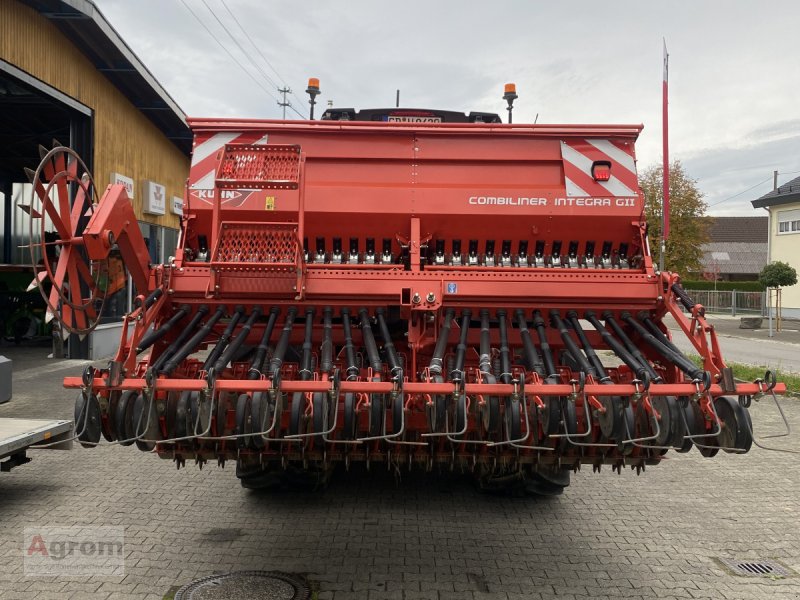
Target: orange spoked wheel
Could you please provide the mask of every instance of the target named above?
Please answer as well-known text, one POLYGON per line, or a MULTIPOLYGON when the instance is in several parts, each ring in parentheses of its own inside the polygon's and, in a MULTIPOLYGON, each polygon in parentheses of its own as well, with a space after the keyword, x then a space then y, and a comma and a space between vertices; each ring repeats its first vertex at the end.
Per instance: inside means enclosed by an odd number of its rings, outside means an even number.
POLYGON ((84 335, 96 328, 109 290, 109 260, 92 261, 88 259, 83 244, 82 233, 94 211, 98 200, 92 176, 85 164, 73 150, 54 143, 54 148, 48 151, 41 146, 42 161, 35 172, 28 172, 33 188, 30 205, 21 207, 30 215, 30 232, 29 249, 36 274, 34 279, 47 305, 48 318, 57 318, 64 332, 84 335))

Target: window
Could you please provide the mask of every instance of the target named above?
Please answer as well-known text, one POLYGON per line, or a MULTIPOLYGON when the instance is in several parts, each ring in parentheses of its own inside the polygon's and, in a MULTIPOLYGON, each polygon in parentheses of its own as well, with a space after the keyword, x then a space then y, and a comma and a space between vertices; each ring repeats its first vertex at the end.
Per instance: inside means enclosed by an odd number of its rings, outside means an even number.
POLYGON ((777 213, 778 229, 778 234, 785 234, 800 233, 800 209, 794 209, 796 210, 780 211, 777 213))

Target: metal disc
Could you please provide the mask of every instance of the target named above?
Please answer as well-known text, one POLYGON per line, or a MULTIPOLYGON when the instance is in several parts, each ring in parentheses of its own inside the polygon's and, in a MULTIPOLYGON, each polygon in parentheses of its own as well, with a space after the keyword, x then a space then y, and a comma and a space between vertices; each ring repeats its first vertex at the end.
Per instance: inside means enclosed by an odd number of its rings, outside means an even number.
MULTIPOLYGON (((272 415, 270 398, 267 392, 257 392, 252 395, 250 406, 250 429, 249 433, 257 433, 265 431, 269 428, 272 422, 272 415)), ((262 435, 252 435, 249 439, 250 446, 256 449, 263 449, 266 443, 262 435)))
POLYGON ((507 440, 518 440, 521 436, 521 404, 518 398, 510 398, 506 402, 505 409, 507 440))
POLYGON ((602 435, 607 440, 612 439, 616 441, 620 441, 625 438, 625 422, 623 412, 624 407, 622 398, 606 396, 598 398, 605 409, 605 412, 598 412, 598 421, 602 435))
MULTIPOLYGON (((174 596, 174 600, 225 600, 239 598, 246 598, 250 600, 308 600, 311 596, 311 591, 306 582, 295 576, 279 572, 249 571, 243 571, 224 574, 212 575, 192 582, 179 589, 174 596)), ((246 480, 242 479, 243 486, 246 480)))
POLYGON ((106 418, 101 421, 103 437, 108 441, 111 442, 116 439, 116 435, 114 427, 114 417, 121 392, 117 391, 110 392, 108 400, 106 418))
POLYGON ((129 390, 122 393, 118 403, 114 418, 115 418, 115 426, 118 440, 129 440, 124 442, 120 445, 128 446, 133 444, 132 436, 132 432, 129 427, 130 417, 137 392, 129 390))
MULTIPOLYGON (((695 440, 695 445, 702 456, 709 458, 716 456, 719 450, 714 436, 710 436, 706 435, 695 440)), ((709 431, 706 426, 706 418, 698 402, 691 402, 696 413, 696 420, 699 431, 698 434, 707 434, 709 431)), ((710 431, 715 431, 716 427, 710 431)))
POLYGON ((229 393, 225 394, 220 394, 216 408, 216 413, 214 421, 213 432, 214 436, 224 436, 228 434, 227 427, 227 416, 228 410, 231 406, 233 400, 239 398, 234 394, 229 393))
POLYGON ((175 428, 177 404, 180 396, 179 392, 170 391, 167 394, 165 415, 166 433, 166 437, 169 438, 176 437, 175 432, 175 428))
POLYGON ((176 404, 175 421, 174 433, 175 437, 182 438, 188 436, 188 424, 190 412, 190 407, 189 409, 191 391, 182 391, 176 404))
POLYGON ((371 394, 369 413, 370 432, 370 436, 379 436, 384 434, 385 430, 385 399, 383 394, 371 394))
POLYGON ((722 396, 715 399, 714 406, 722 423, 721 430, 715 439, 718 446, 725 451, 731 453, 738 451, 748 451, 753 443, 748 429, 747 416, 744 408, 735 400, 729 397, 722 396))
POLYGON ((624 455, 629 455, 634 451, 635 447, 632 443, 625 442, 636 437, 636 415, 633 407, 630 402, 626 402, 622 400, 623 405, 622 410, 622 417, 623 429, 622 440, 618 442, 618 450, 624 455))
POLYGON ((404 402, 402 394, 397 394, 392 399, 392 433, 395 434, 399 433, 404 420, 404 402))
POLYGON ((348 392, 344 394, 344 421, 342 433, 344 439, 351 440, 356 439, 357 425, 357 421, 356 404, 357 406, 356 394, 352 392, 348 392))
POLYGON ((681 410, 682 410, 677 398, 673 396, 666 397, 670 408, 671 418, 671 433, 668 441, 668 445, 674 448, 681 448, 683 444, 686 432, 686 427, 683 419, 681 415, 681 410))
MULTIPOLYGON (((647 442, 649 445, 660 446, 668 446, 672 436, 672 421, 673 421, 671 409, 668 397, 662 396, 655 396, 651 398, 651 403, 656 412, 658 412, 661 418, 658 424, 658 434, 654 440, 647 442)), ((655 430, 655 426, 653 422, 654 416, 650 414, 648 417, 648 423, 650 427, 652 436, 655 430)))
POLYGON ((456 434, 460 434, 465 429, 467 421, 467 409, 466 394, 462 393, 458 397, 455 402, 454 429, 451 433, 456 434))
POLYGON ((302 392, 295 392, 292 397, 292 402, 290 414, 289 429, 289 435, 295 435, 301 433, 302 418, 305 412, 305 394, 302 392))
POLYGON ((559 425, 561 421, 560 406, 560 398, 555 396, 547 396, 543 398, 544 406, 540 411, 540 420, 544 434, 549 435, 559 433, 559 425))
POLYGON ((577 433, 578 424, 577 421, 577 411, 575 402, 565 397, 562 401, 562 413, 563 423, 567 433, 573 435, 577 433))
POLYGON ((486 433, 491 434, 497 432, 500 426, 500 399, 496 396, 489 396, 484 404, 482 412, 482 423, 486 433))
MULTIPOLYGON (((325 392, 315 392, 312 397, 313 413, 313 432, 318 434, 328 430, 328 408, 327 403, 328 394, 325 392)), ((318 442, 322 442, 321 437, 318 442)))
POLYGON ((82 391, 80 391, 76 400, 74 411, 75 425, 79 440, 84 447, 92 447, 99 442, 101 435, 101 418, 99 402, 97 398, 94 394, 87 395, 82 391))
MULTIPOLYGON (((233 432, 238 436, 250 433, 248 425, 251 418, 250 396, 246 393, 242 393, 237 398, 235 415, 236 419, 235 431, 233 432)), ((237 437, 236 442, 237 448, 242 449, 247 448, 249 444, 249 438, 245 437, 237 437)))

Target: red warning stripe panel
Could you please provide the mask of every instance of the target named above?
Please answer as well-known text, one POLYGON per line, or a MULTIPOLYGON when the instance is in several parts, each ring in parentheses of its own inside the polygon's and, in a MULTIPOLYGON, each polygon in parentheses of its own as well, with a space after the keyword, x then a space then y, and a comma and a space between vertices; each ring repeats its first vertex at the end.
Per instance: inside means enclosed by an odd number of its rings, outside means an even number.
POLYGON ((628 197, 637 196, 638 182, 632 145, 620 145, 604 139, 585 139, 562 142, 561 146, 567 196, 607 196, 628 197), (604 182, 595 181, 591 173, 592 164, 599 161, 608 162, 611 166, 611 178, 604 182))
POLYGON ((217 156, 226 144, 261 144, 266 143, 266 136, 259 132, 250 131, 245 133, 233 132, 221 132, 212 134, 204 139, 198 136, 193 152, 189 178, 189 188, 194 189, 214 189, 214 178, 218 162, 217 156))

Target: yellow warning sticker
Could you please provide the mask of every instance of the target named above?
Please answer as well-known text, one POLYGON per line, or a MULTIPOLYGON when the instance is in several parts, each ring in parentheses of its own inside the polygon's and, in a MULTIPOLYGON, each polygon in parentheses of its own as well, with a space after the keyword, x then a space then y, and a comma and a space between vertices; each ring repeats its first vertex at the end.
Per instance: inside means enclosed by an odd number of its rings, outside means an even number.
POLYGON ((273 196, 266 196, 265 201, 265 210, 270 211, 274 211, 275 209, 275 197, 273 196))

